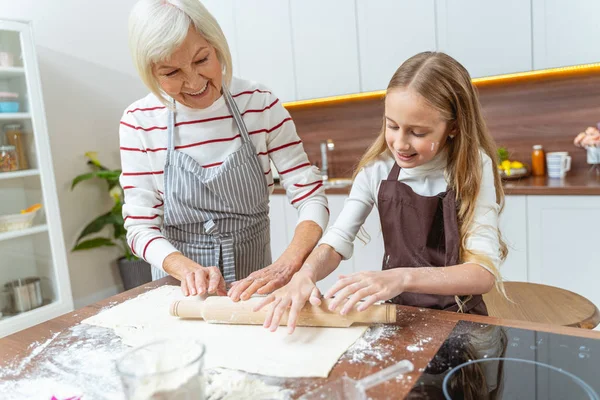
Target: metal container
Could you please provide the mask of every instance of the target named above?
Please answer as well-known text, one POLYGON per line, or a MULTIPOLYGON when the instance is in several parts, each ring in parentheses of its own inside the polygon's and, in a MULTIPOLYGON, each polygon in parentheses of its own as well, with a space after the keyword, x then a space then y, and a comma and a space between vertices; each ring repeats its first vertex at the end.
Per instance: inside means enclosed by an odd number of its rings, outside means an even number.
POLYGON ((600 164, 600 147, 591 147, 591 146, 586 148, 587 152, 587 163, 590 164, 600 164))
POLYGON ((11 291, 13 300, 14 312, 24 312, 39 307, 43 304, 43 298, 41 288, 41 282, 40 278, 34 277, 28 277, 30 278, 19 279, 9 282, 4 286, 11 291))
POLYGON ((13 309, 12 292, 8 290, 4 289, 5 290, 0 290, 0 312, 7 313, 12 312, 13 309))

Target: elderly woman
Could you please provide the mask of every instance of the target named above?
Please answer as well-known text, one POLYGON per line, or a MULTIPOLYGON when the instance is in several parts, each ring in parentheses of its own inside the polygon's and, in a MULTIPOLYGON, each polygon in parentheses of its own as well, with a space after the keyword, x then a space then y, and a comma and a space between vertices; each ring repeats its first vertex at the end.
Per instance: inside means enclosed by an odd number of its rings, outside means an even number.
POLYGON ((227 42, 216 20, 198 0, 139 0, 131 11, 129 34, 131 52, 136 69, 151 93, 126 108, 120 123, 120 136, 122 167, 121 183, 125 192, 124 216, 128 242, 133 252, 153 266, 153 279, 170 275, 180 280, 184 295, 209 294, 229 295, 234 301, 269 292, 288 282, 318 241, 328 222, 329 214, 318 170, 310 164, 289 114, 271 91, 257 83, 232 77, 232 62, 227 42), (275 262, 271 261, 270 242, 269 196, 273 189, 273 177, 270 160, 278 170, 290 202, 298 211, 299 221, 291 244, 275 262), (228 293, 225 285, 234 282, 228 293))

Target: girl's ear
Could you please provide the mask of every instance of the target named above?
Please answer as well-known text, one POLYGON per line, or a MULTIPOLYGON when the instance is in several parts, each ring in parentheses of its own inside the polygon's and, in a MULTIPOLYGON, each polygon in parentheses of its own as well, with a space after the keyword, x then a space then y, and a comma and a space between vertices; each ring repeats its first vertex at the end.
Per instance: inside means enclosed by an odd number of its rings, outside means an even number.
POLYGON ((448 122, 448 136, 451 140, 452 139, 458 134, 458 128, 455 120, 448 122))

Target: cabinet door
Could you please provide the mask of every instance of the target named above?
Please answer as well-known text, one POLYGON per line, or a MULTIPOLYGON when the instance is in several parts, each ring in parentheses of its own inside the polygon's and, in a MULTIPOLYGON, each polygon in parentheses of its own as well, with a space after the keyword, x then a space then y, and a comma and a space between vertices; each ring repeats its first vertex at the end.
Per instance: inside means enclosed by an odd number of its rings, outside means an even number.
POLYGON ((264 84, 270 88, 283 101, 291 101, 296 99, 292 47, 289 2, 279 0, 260 0, 249 2, 245 0, 234 0, 236 40, 239 63, 239 67, 235 72, 238 76, 264 84))
POLYGON ((598 17, 600 10, 600 3, 596 0, 579 0, 575 2, 568 0, 532 0, 533 34, 533 68, 539 69, 600 62, 600 47, 593 44, 593 38, 597 37, 599 28, 598 17))
MULTIPOLYGON (((329 289, 338 279, 340 275, 355 273, 354 258, 349 259, 341 262, 337 269, 332 272, 328 277, 318 282, 317 286, 323 293, 329 289)), ((330 227, 335 222, 343 208, 347 195, 327 195, 330 212, 330 227)))
POLYGON ((600 226, 600 196, 528 196, 528 236, 530 281, 563 288, 574 292, 585 297, 600 307, 600 292, 597 287, 600 280, 600 258, 598 250, 598 230, 600 226))
POLYGON ((504 209, 500 217, 500 229, 502 236, 508 247, 508 255, 506 260, 500 269, 504 280, 528 282, 527 269, 527 196, 506 196, 505 205, 504 209))
POLYGON ((355 272, 364 271, 381 271, 384 252, 384 246, 378 210, 375 206, 364 223, 363 228, 370 237, 370 239, 366 244, 357 238, 354 244, 354 254, 353 256, 355 272))
POLYGON ((531 20, 531 6, 529 1, 517 0, 496 0, 490 1, 468 0, 459 1, 445 0, 438 0, 436 4, 437 8, 437 31, 438 49, 451 55, 464 65, 473 77, 478 77, 532 70, 531 20))
POLYGON ((403 61, 420 52, 436 49, 435 26, 435 9, 433 0, 414 1, 410 0, 357 0, 357 21, 359 41, 361 91, 384 90, 393 74, 403 61))
POLYGON ((285 195, 270 195, 270 208, 269 212, 270 224, 270 233, 272 260, 274 261, 278 259, 289 244, 286 220, 286 208, 287 200, 285 195))
POLYGON ((291 0, 292 31, 297 93, 299 99, 305 99, 360 92, 359 67, 355 6, 353 1, 341 0, 291 0))

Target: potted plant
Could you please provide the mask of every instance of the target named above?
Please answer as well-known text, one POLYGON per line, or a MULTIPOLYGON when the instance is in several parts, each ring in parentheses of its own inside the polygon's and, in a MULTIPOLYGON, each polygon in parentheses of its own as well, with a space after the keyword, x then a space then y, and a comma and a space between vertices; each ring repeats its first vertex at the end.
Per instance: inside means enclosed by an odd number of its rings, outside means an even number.
POLYGON ((71 191, 82 181, 99 178, 106 181, 108 192, 114 202, 113 206, 110 210, 91 221, 83 230, 76 241, 72 251, 79 251, 102 247, 119 247, 122 251, 122 255, 117 261, 125 291, 151 281, 151 266, 143 260, 138 258, 133 254, 126 241, 126 231, 122 214, 124 194, 119 182, 121 170, 111 170, 102 165, 98 160, 96 152, 88 152, 84 154, 88 160, 87 164, 93 171, 75 177, 72 182, 71 191), (112 236, 102 236, 96 235, 106 228, 112 231, 112 236))

